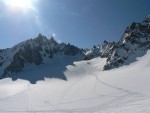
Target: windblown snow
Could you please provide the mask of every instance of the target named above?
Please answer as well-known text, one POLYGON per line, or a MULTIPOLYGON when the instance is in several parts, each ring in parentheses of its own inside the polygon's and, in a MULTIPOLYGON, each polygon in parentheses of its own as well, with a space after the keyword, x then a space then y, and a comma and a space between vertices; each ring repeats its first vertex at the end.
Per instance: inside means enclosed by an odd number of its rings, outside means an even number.
POLYGON ((74 62, 73 65, 68 65, 64 73, 68 81, 58 79, 54 79, 46 78, 42 81, 38 81, 36 84, 32 84, 27 81, 19 79, 17 81, 13 81, 9 78, 4 79, 0 81, 0 113, 149 113, 150 111, 150 87, 149 89, 150 83, 150 51, 148 51, 146 55, 142 57, 137 58, 137 61, 127 66, 123 66, 119 68, 108 71, 102 71, 103 67, 106 63, 106 59, 100 58, 95 58, 88 61, 84 61, 74 62))

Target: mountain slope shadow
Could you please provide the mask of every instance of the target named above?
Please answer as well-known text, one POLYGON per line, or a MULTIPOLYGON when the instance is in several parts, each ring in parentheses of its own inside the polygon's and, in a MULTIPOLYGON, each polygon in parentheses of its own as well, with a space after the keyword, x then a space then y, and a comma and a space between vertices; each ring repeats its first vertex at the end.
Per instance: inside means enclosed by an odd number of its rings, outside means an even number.
POLYGON ((26 80, 33 84, 36 84, 38 81, 45 80, 45 78, 55 78, 63 80, 67 80, 66 76, 65 76, 64 72, 67 71, 67 66, 70 65, 76 66, 72 63, 75 61, 77 61, 81 60, 81 57, 77 56, 65 56, 62 58, 54 58, 54 59, 42 64, 37 66, 35 65, 29 65, 24 68, 23 71, 16 73, 14 73, 10 76, 9 77, 14 81, 18 79, 21 79, 26 80))

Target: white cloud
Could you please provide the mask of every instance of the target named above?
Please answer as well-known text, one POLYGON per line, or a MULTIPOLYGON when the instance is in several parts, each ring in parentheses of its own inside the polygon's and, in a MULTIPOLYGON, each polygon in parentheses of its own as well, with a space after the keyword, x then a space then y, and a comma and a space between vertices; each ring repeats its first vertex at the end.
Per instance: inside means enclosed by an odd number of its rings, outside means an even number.
POLYGON ((56 37, 56 34, 54 33, 52 33, 52 37, 56 37))

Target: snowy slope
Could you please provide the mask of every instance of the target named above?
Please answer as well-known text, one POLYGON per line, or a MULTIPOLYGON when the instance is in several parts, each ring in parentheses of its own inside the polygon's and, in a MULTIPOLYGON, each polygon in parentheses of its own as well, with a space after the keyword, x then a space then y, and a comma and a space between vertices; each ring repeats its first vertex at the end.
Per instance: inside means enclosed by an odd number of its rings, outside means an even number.
POLYGON ((61 113, 149 113, 150 111, 150 77, 149 75, 150 71, 150 50, 143 57, 139 57, 136 62, 133 63, 128 66, 124 66, 113 70, 107 71, 102 71, 103 67, 106 63, 106 59, 97 58, 87 61, 74 62, 73 65, 68 65, 65 70, 63 74, 67 77, 67 81, 58 79, 45 78, 45 81, 38 81, 37 84, 32 84, 24 80, 20 79, 16 81, 12 81, 9 77, 0 81, 0 113, 61 113))

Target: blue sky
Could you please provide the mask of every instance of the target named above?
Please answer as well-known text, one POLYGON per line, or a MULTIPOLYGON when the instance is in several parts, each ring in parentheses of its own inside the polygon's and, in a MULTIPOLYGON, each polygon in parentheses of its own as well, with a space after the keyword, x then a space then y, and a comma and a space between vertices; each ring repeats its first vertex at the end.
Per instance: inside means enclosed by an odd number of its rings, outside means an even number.
POLYGON ((120 39, 123 33, 127 26, 129 26, 133 21, 138 22, 142 21, 144 17, 150 14, 150 0, 31 0, 32 8, 28 8, 26 11, 19 9, 13 11, 3 2, 7 0, 0 0, 0 49, 7 48, 11 47, 20 42, 31 38, 35 38, 39 33, 41 33, 49 38, 52 34, 56 34, 55 39, 60 42, 70 43, 82 48, 90 48, 94 45, 101 44, 105 40, 112 41, 116 41, 120 39))

